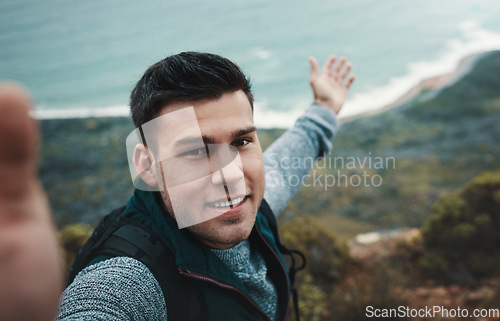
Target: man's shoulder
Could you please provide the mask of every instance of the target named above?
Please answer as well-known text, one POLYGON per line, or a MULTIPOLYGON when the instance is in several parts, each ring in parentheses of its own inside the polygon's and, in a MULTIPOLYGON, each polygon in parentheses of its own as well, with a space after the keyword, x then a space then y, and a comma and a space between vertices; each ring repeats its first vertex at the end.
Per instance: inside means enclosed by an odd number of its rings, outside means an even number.
POLYGON ((114 257, 88 266, 78 273, 74 280, 66 289, 63 294, 58 319, 77 317, 84 317, 78 313, 84 311, 93 315, 105 315, 109 314, 115 316, 125 315, 129 316, 134 315, 140 316, 143 311, 147 311, 153 320, 162 319, 158 316, 166 316, 166 307, 161 287, 153 275, 143 263, 133 258, 127 257, 114 257))
POLYGON ((161 289, 157 281, 152 273, 145 264, 138 260, 130 257, 113 257, 88 266, 78 273, 71 285, 80 283, 93 284, 105 283, 110 281, 114 284, 124 283, 131 286, 148 283, 161 292, 161 289))

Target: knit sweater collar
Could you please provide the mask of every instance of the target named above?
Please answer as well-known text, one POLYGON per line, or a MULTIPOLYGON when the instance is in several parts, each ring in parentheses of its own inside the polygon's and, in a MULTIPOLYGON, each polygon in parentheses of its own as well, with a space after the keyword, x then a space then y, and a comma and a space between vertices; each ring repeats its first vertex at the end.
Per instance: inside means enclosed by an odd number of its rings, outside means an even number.
POLYGON ((210 249, 212 253, 213 253, 227 265, 231 267, 242 266, 246 264, 250 261, 250 242, 247 240, 245 240, 230 248, 226 249, 210 249))

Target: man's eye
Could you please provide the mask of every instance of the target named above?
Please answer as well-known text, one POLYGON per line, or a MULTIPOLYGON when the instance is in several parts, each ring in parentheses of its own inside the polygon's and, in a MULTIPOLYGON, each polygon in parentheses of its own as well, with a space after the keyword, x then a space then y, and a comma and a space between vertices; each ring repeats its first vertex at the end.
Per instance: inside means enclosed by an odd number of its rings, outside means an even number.
POLYGON ((195 157, 201 156, 205 154, 206 152, 206 151, 205 147, 199 147, 201 148, 196 148, 185 152, 180 154, 180 156, 195 157))
POLYGON ((243 139, 238 140, 232 144, 236 147, 241 147, 246 145, 250 143, 251 141, 251 140, 247 138, 243 138, 243 139))

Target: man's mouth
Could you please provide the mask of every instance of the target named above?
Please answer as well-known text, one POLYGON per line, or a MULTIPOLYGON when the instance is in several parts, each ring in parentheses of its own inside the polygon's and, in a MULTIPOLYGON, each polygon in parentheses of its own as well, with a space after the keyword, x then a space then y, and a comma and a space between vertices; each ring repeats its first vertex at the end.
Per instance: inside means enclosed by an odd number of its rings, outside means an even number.
POLYGON ((209 206, 216 208, 232 208, 239 205, 241 203, 245 200, 246 196, 242 196, 240 197, 231 199, 231 201, 225 201, 223 200, 209 203, 209 206))

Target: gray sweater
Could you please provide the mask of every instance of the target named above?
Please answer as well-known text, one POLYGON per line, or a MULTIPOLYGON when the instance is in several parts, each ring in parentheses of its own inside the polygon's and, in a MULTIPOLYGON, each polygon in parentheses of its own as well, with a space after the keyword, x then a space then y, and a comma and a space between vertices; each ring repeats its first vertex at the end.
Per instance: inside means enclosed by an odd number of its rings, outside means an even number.
MULTIPOLYGON (((72 284, 64 291, 57 320, 167 320, 167 309, 160 285, 145 265, 135 259, 124 257, 115 257, 87 267, 78 274, 72 284)), ((327 109, 317 105, 311 105, 296 122, 294 126, 288 130, 264 152, 264 159, 266 175, 266 185, 264 197, 275 214, 279 215, 300 187, 298 183, 311 169, 312 160, 329 153, 332 148, 332 140, 339 126, 335 115, 327 109), (293 163, 302 166, 289 166, 293 163)), ((247 288, 252 298, 263 311, 274 321, 277 313, 277 291, 267 273, 267 267, 260 253, 252 250, 247 239, 232 248, 224 250, 212 249, 213 253, 221 259, 231 269, 247 288)))

